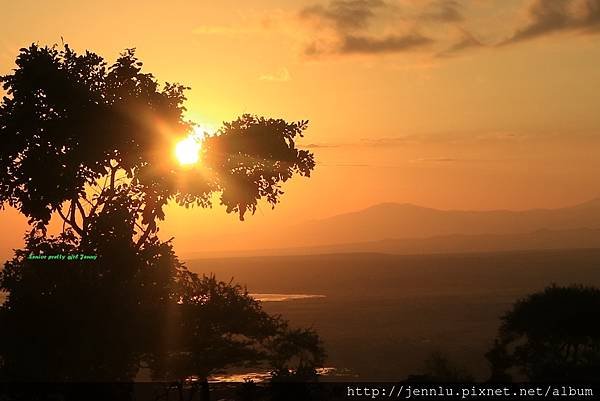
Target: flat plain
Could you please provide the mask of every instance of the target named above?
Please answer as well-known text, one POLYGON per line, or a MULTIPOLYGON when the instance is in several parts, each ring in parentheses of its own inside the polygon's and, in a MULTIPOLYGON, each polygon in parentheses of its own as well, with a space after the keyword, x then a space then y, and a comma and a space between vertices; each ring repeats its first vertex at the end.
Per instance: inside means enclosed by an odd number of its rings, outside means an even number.
POLYGON ((440 352, 454 363, 465 368, 479 380, 485 379, 489 372, 484 356, 494 337, 502 316, 516 300, 552 284, 564 285, 577 284, 600 286, 600 250, 596 249, 433 255, 394 255, 370 253, 207 259, 197 259, 186 262, 191 270, 206 274, 213 273, 223 281, 233 280, 247 287, 249 292, 263 294, 323 295, 325 297, 305 298, 301 297, 283 302, 263 302, 267 312, 284 315, 295 326, 311 326, 322 336, 328 355, 327 366, 335 367, 339 374, 367 380, 397 380, 423 371, 425 361, 432 352, 440 352))

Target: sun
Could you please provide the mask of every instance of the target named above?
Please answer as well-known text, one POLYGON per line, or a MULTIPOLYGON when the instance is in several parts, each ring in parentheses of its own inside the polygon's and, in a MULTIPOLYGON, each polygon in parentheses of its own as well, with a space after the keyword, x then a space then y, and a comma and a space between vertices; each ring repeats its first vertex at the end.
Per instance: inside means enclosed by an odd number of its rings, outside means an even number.
POLYGON ((213 126, 209 124, 203 123, 195 125, 192 132, 188 134, 188 136, 180 140, 176 143, 174 153, 177 160, 181 165, 190 166, 199 162, 200 158, 200 153, 204 140, 208 137, 215 134, 215 130, 213 126))
POLYGON ((182 165, 189 165, 196 164, 199 160, 199 154, 201 147, 201 142, 195 135, 191 135, 183 139, 178 142, 175 147, 175 155, 178 161, 182 165))

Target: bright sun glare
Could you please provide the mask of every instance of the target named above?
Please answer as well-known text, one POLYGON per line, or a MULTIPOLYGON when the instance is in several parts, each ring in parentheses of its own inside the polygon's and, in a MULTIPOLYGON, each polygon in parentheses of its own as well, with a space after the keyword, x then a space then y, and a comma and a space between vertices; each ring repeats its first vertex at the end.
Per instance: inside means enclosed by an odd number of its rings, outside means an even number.
POLYGON ((199 154, 201 147, 202 138, 204 137, 204 133, 197 127, 193 133, 178 142, 175 147, 175 155, 179 163, 183 165, 189 165, 196 164, 199 160, 199 154))
POLYGON ((200 144, 198 140, 192 136, 190 136, 180 141, 176 144, 175 151, 176 156, 180 164, 184 165, 188 165, 197 163, 199 158, 200 144))

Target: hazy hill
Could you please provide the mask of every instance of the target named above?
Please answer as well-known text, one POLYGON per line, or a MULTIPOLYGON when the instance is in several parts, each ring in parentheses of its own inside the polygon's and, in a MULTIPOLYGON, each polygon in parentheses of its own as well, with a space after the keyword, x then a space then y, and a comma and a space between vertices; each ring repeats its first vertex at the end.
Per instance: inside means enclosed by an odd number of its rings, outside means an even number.
POLYGON ((535 249, 600 248, 600 199, 595 199, 575 206, 555 209, 537 209, 521 211, 497 210, 487 211, 440 210, 407 204, 386 203, 373 206, 360 211, 340 215, 325 219, 312 221, 289 228, 283 233, 255 233, 250 237, 243 237, 247 249, 232 248, 222 252, 195 253, 188 257, 206 256, 280 254, 299 254, 345 252, 377 252, 403 254, 419 253, 478 252, 535 249))
POLYGON ((197 256, 212 257, 235 257, 269 255, 301 255, 343 253, 382 253, 404 255, 418 254, 471 253, 529 250, 540 250, 585 249, 600 248, 600 229, 584 229, 567 230, 548 230, 544 229, 529 233, 517 234, 490 234, 470 235, 458 234, 423 238, 391 239, 354 243, 258 250, 246 251, 210 252, 197 256))
POLYGON ((298 236, 306 241, 314 238, 316 244, 323 244, 323 238, 332 243, 347 243, 375 241, 393 238, 423 238, 456 234, 470 235, 485 234, 505 234, 526 233, 544 229, 553 230, 568 230, 584 228, 600 228, 600 198, 571 207, 555 209, 538 209, 522 211, 497 210, 491 211, 474 211, 440 210, 406 204, 384 203, 357 212, 340 215, 330 218, 305 224, 296 228, 298 236))
MULTIPOLYGON (((351 244, 334 245, 322 247, 321 251, 328 253, 365 252, 372 252, 398 254, 458 253, 489 252, 495 252, 519 250, 550 250, 592 248, 600 248, 600 229, 550 230, 543 229, 531 233, 517 234, 495 234, 465 235, 459 234, 427 238, 407 239, 392 239, 370 242, 351 244)), ((319 248, 306 248, 311 253, 318 253, 319 248)))

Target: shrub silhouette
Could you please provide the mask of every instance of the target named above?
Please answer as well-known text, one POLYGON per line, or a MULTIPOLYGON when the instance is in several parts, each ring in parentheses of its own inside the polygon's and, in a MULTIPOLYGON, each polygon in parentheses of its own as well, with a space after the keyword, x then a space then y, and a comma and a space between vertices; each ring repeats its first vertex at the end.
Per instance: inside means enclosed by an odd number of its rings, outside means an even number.
POLYGON ((512 370, 532 381, 572 381, 597 382, 600 377, 600 323, 597 318, 598 311, 600 307, 600 289, 591 287, 577 286, 561 287, 553 285, 538 293, 533 294, 517 302, 513 307, 502 319, 502 323, 494 346, 486 356, 491 365, 494 380, 506 380, 512 370))
POLYGON ((464 383, 473 382, 474 380, 473 376, 463 367, 455 363, 442 353, 438 351, 433 351, 425 361, 425 365, 424 372, 421 374, 408 376, 407 382, 422 383, 446 383, 464 383))

